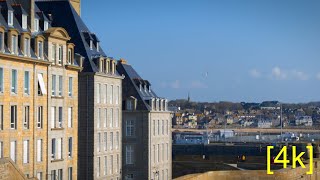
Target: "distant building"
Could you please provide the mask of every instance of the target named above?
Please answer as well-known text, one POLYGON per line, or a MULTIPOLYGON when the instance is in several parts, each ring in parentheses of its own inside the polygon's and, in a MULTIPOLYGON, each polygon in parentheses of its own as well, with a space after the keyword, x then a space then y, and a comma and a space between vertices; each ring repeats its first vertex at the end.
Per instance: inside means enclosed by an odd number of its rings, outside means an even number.
POLYGON ((271 128, 272 126, 272 121, 268 120, 259 120, 258 122, 258 126, 257 124, 258 128, 271 128))
POLYGON ((232 130, 225 129, 227 130, 219 130, 219 136, 221 137, 230 138, 228 137, 233 137, 234 135, 234 131, 232 130))
POLYGON ((295 121, 295 125, 298 126, 304 125, 305 126, 312 126, 313 124, 312 117, 310 116, 300 116, 296 118, 295 121))

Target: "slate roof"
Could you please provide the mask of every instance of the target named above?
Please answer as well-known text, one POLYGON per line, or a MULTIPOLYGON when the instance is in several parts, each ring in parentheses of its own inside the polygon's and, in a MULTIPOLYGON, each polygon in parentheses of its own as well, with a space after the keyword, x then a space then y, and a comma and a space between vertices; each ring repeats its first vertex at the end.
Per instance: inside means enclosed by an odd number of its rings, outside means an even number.
POLYGON ((165 99, 157 96, 155 92, 151 89, 151 91, 147 90, 145 91, 143 85, 141 91, 140 88, 139 84, 145 85, 149 86, 150 85, 149 81, 142 79, 140 76, 131 65, 119 62, 117 65, 117 71, 121 74, 125 75, 125 77, 123 81, 123 87, 122 85, 123 91, 123 98, 124 100, 132 96, 136 98, 137 98, 138 102, 137 106, 137 110, 151 110, 151 108, 147 101, 153 98, 165 99))
MULTIPOLYGON (((37 0, 36 3, 40 10, 49 17, 49 15, 52 19, 51 26, 57 26, 65 28, 71 38, 71 42, 75 44, 75 53, 79 54, 85 58, 83 66, 84 68, 82 72, 99 72, 99 68, 96 65, 94 61, 97 57, 107 57, 102 48, 99 45, 99 51, 97 51, 96 44, 99 41, 95 34, 91 32, 81 18, 77 13, 72 6, 69 1, 61 0, 37 0), (90 40, 93 40, 93 45, 94 47, 90 50, 90 40)), ((117 72, 116 74, 118 77, 119 75, 117 72)))

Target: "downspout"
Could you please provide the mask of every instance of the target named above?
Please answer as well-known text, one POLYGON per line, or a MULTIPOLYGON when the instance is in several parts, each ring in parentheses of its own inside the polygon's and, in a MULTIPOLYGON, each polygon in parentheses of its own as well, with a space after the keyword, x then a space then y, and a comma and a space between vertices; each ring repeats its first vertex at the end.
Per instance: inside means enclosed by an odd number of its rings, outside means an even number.
MULTIPOLYGON (((35 69, 36 63, 34 63, 33 66, 33 77, 34 75, 33 80, 33 128, 32 126, 33 130, 32 132, 33 140, 33 145, 35 145, 36 144, 35 139, 35 122, 36 118, 35 113, 36 115, 35 110, 35 99, 36 93, 35 89, 36 85, 35 86, 36 82, 35 84, 36 78, 36 73, 35 69)), ((34 153, 35 151, 33 147, 34 152, 33 153, 33 177, 36 177, 35 166, 35 153, 34 153)), ((30 121, 29 122, 30 124, 30 121)))
POLYGON ((87 153, 86 151, 87 160, 87 164, 86 162, 87 167, 87 171, 86 175, 87 177, 86 179, 88 180, 89 179, 88 176, 89 172, 88 174, 89 170, 88 172, 89 169, 89 166, 88 161, 89 163, 89 158, 88 149, 89 151, 88 142, 88 134, 89 136, 88 122, 89 118, 88 113, 89 115, 88 110, 89 110, 88 106, 89 108, 88 104, 89 106, 88 99, 88 81, 89 83, 88 76, 89 76, 87 73, 86 84, 86 125, 87 125, 86 129, 87 127, 86 132, 87 136, 85 137, 87 138, 86 145, 87 153))

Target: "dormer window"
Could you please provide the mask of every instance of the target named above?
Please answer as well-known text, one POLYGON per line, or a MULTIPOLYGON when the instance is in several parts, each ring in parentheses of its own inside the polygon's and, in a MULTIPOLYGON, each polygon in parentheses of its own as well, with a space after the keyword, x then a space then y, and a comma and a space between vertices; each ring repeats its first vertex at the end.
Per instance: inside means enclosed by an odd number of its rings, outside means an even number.
POLYGON ((147 91, 147 85, 144 85, 144 89, 146 93, 147 91))
POLYGON ((39 19, 34 19, 34 31, 37 32, 39 31, 39 19))
POLYGON ((142 91, 142 86, 143 85, 139 84, 139 90, 142 91))
POLYGON ((4 33, 2 32, 0 32, 0 51, 3 51, 4 46, 3 48, 4 40, 4 33))
POLYGON ((40 41, 38 43, 38 57, 39 59, 43 59, 43 43, 44 42, 40 41))
POLYGON ((133 103, 131 99, 127 99, 126 104, 126 110, 132 110, 133 108, 133 103))
POLYGON ((12 35, 11 44, 11 52, 12 54, 16 54, 17 53, 18 43, 17 36, 16 35, 12 35))
POLYGON ((72 64, 72 50, 70 47, 68 50, 68 64, 72 64))
POLYGON ((61 65, 62 64, 63 56, 63 46, 59 46, 59 51, 58 64, 61 65))
POLYGON ((25 31, 27 28, 27 15, 22 15, 22 27, 25 31))
POLYGON ((24 41, 24 56, 30 56, 30 39, 29 38, 25 38, 24 41))
POLYGON ((149 89, 148 87, 149 92, 151 92, 151 85, 149 85, 149 89))
POLYGON ((8 24, 9 26, 13 26, 13 11, 9 10, 8 13, 8 24))
POLYGON ((49 28, 49 24, 48 21, 44 21, 44 31, 45 31, 49 28))
POLYGON ((90 48, 92 51, 93 47, 93 42, 94 41, 90 40, 90 48))
POLYGON ((98 53, 99 51, 99 43, 98 41, 96 45, 97 51, 98 53))

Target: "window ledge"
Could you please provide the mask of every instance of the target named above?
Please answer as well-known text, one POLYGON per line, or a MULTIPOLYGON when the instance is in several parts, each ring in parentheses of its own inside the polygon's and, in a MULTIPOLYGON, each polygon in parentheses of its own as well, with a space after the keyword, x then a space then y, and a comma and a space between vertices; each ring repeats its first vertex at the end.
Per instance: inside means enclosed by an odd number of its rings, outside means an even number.
POLYGON ((64 130, 64 128, 62 127, 60 128, 51 128, 52 131, 64 130))
POLYGON ((51 98, 56 99, 64 99, 64 97, 62 96, 51 96, 51 98))
POLYGON ((51 160, 51 162, 60 162, 65 160, 63 159, 53 159, 55 160, 51 160))

